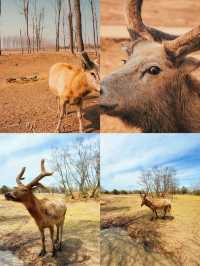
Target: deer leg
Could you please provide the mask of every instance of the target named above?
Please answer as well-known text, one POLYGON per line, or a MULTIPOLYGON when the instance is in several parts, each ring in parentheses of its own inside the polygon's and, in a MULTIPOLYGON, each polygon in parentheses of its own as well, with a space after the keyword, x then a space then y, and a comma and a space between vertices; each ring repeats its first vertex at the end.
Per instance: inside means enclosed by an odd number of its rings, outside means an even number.
POLYGON ((60 102, 60 107, 59 118, 56 130, 56 132, 60 132, 60 128, 61 126, 62 120, 66 111, 65 112, 66 104, 65 100, 61 99, 60 102))
POLYGON ((49 226, 50 233, 52 244, 52 256, 53 258, 56 254, 56 250, 54 242, 54 228, 52 225, 50 228, 49 226))
POLYGON ((60 226, 60 237, 58 250, 61 251, 62 249, 62 237, 63 233, 64 221, 63 221, 60 226))
POLYGON ((154 210, 156 215, 156 219, 158 219, 159 218, 156 210, 154 210))
POLYGON ((79 122, 79 132, 82 133, 83 132, 82 119, 83 118, 82 113, 82 102, 76 107, 78 107, 77 110, 77 115, 79 122))
POLYGON ((55 242, 53 243, 58 244, 59 242, 59 233, 60 229, 59 231, 59 225, 56 225, 57 229, 57 233, 55 242))
POLYGON ((166 214, 167 210, 167 207, 165 207, 164 210, 164 214, 162 218, 165 219, 166 214))
POLYGON ((56 116, 59 117, 60 111, 60 97, 58 96, 56 97, 57 101, 57 112, 56 116))
POLYGON ((39 254, 39 256, 44 256, 46 253, 45 242, 45 238, 44 229, 40 229, 42 244, 42 248, 39 254))

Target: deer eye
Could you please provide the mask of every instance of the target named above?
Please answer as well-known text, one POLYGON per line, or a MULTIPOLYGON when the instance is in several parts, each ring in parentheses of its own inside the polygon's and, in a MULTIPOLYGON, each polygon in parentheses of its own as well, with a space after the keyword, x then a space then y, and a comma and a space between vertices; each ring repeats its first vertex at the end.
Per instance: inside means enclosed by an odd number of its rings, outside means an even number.
POLYGON ((146 71, 150 74, 153 75, 158 75, 161 71, 161 69, 157 66, 153 66, 151 67, 146 71))
POLYGON ((96 80, 96 76, 94 72, 91 72, 91 74, 96 80))

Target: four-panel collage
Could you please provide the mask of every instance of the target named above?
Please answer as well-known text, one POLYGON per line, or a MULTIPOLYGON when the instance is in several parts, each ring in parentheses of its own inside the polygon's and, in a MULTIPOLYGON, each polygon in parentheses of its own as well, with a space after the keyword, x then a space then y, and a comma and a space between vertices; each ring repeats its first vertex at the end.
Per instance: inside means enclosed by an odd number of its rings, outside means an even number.
POLYGON ((200 0, 0 0, 0 183, 0 266, 183 266, 200 266, 200 0))

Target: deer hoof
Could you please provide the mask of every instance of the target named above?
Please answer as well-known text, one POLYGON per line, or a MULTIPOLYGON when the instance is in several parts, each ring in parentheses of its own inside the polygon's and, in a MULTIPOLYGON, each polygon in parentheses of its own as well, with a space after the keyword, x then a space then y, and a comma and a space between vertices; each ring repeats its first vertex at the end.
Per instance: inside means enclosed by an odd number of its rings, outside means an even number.
POLYGON ((52 253, 52 257, 56 257, 56 249, 54 249, 52 253))
POLYGON ((46 253, 46 251, 45 250, 41 250, 39 254, 39 257, 43 257, 46 253))
POLYGON ((59 243, 58 248, 57 250, 61 252, 62 250, 62 245, 63 244, 59 243))

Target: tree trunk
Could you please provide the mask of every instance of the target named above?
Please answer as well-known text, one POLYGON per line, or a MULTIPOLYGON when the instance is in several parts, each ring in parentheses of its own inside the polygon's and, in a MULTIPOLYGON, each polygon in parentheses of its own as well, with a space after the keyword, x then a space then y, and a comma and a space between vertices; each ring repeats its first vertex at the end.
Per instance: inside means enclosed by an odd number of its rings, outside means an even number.
POLYGON ((82 34, 82 28, 81 13, 80 4, 80 0, 74 0, 74 12, 76 24, 77 41, 77 45, 78 49, 79 52, 83 52, 84 50, 84 46, 82 34))
POLYGON ((68 0, 69 11, 68 18, 69 32, 70 48, 71 53, 74 54, 74 47, 73 32, 73 26, 72 13, 71 4, 71 0, 68 0))
POLYGON ((96 32, 95 17, 94 5, 93 0, 90 0, 91 9, 92 15, 93 32, 94 46, 96 55, 96 57, 98 53, 97 46, 97 42, 96 44, 97 39, 96 34, 97 34, 96 32))

